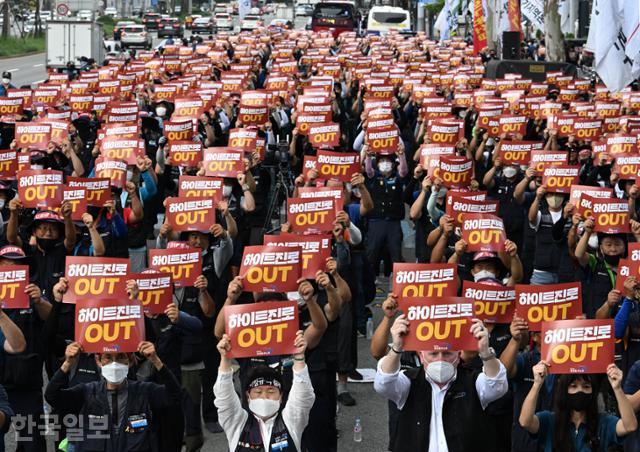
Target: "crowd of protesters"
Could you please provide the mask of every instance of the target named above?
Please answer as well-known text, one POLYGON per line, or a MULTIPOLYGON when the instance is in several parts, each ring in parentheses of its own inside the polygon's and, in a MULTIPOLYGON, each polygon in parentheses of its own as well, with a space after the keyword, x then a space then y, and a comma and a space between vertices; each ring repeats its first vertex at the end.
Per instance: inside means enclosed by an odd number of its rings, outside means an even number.
MULTIPOLYGON (((3 73, 0 88, 0 153, 17 152, 14 173, 1 172, 0 183, 0 266, 28 265, 28 309, 0 309, 0 427, 6 433, 13 423, 18 451, 46 451, 46 432, 56 430, 56 447, 70 451, 199 450, 206 446, 203 429, 226 436, 230 451, 337 451, 336 406, 358 404, 349 392, 348 378, 358 379, 357 341, 366 335, 376 289, 397 263, 408 262, 402 224, 408 221, 415 230, 415 263, 455 266, 458 296, 465 281, 503 287, 582 283, 582 319, 610 319, 615 327, 615 356, 603 373, 556 374, 541 350, 541 332, 515 313, 507 324, 473 318, 468 331, 476 342, 472 350, 404 350, 412 326, 391 283, 383 289, 382 317, 371 339, 371 354, 379 361, 374 384, 376 396, 388 399, 389 441, 371 446, 372 451, 640 451, 636 414, 640 409, 640 275, 619 274, 619 264, 640 236, 637 172, 621 171, 617 156, 638 156, 640 96, 635 85, 615 95, 602 86, 560 74, 548 74, 543 83, 512 74, 499 81, 483 79, 486 59, 461 39, 437 43, 421 35, 358 36, 354 33, 261 30, 167 45, 162 49, 110 59, 83 72, 53 74, 35 89, 16 88, 10 72, 3 73), (128 258, 130 273, 149 272, 149 250, 183 247, 198 250, 203 269, 191 286, 176 287, 163 314, 145 315, 145 336, 134 352, 85 353, 78 338, 75 304, 63 302, 70 288, 67 257, 128 258), (331 256, 313 278, 297 280, 298 292, 244 292, 243 257, 246 247, 265 244, 265 236, 299 232, 283 215, 285 202, 306 188, 337 188, 343 205, 326 234, 331 256), (242 171, 222 177, 214 224, 204 230, 176 232, 165 216, 166 198, 177 197, 181 177, 210 177, 202 159, 191 166, 172 161, 171 139, 165 128, 176 121, 177 98, 203 101, 192 121, 190 140, 204 148, 229 149, 229 135, 240 130, 256 134, 251 149, 244 149, 242 171), (103 158, 105 133, 123 126, 144 151, 127 164, 123 185, 111 181, 110 198, 100 206, 90 204, 74 219, 70 201, 49 209, 28 208, 20 197, 15 170, 59 170, 65 179, 101 177, 96 162, 103 158), (297 300, 299 324, 291 355, 231 359, 236 346, 226 328, 224 311, 234 306, 276 300, 297 300), (627 205, 628 232, 602 233, 566 193, 543 184, 543 172, 532 163, 506 159, 501 147, 516 143, 536 152, 564 156, 562 163, 577 168, 576 185, 603 189, 627 205), (498 251, 472 252, 447 204, 460 194, 498 202, 495 213, 504 223, 504 239, 498 251), (345 181, 322 176, 312 161, 321 150, 358 155, 359 169, 345 181), (15 123, 56 124, 45 146, 20 146, 15 123), (311 137, 307 117, 320 113, 340 130, 336 146, 318 145, 311 137), (452 184, 434 155, 469 163, 471 172, 463 186, 452 184), (561 129, 559 118, 598 120, 597 137, 586 139, 561 129), (265 99, 268 113, 261 124, 242 124, 241 112, 255 96, 265 99), (451 145, 434 142, 431 125, 459 123, 461 133, 451 145), (495 132, 499 116, 525 116, 523 127, 518 133, 495 132), (393 129, 393 149, 371 142, 374 131, 393 129), (482 112, 500 110, 494 118, 482 112)), ((136 301, 140 287, 130 278, 124 296, 136 301)))

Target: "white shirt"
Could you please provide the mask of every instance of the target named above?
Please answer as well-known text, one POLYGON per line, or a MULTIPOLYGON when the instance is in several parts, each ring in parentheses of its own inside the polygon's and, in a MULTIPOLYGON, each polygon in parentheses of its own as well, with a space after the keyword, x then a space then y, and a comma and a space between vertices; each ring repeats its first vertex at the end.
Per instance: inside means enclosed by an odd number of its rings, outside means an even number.
MULTIPOLYGON (((561 218, 563 214, 562 210, 556 212, 549 210, 549 212, 552 218, 552 220, 554 224, 558 222, 561 218)), ((538 211, 535 224, 530 222, 529 224, 531 228, 537 231, 539 227, 541 221, 542 213, 538 211)))
MULTIPOLYGON (((250 413, 243 408, 239 398, 234 389, 232 372, 218 372, 218 377, 214 386, 215 404, 218 410, 218 418, 227 438, 230 451, 235 451, 243 429, 250 413)), ((308 423, 309 414, 315 399, 315 395, 310 379, 308 368, 305 364, 304 369, 299 372, 293 371, 293 381, 287 402, 282 412, 283 421, 295 445, 297 450, 301 450, 301 436, 308 423)), ((276 415, 265 422, 257 417, 260 428, 265 449, 264 452, 269 452, 271 434, 276 415)))
MULTIPOLYGON (((378 363, 374 384, 374 391, 394 402, 399 410, 403 409, 409 394, 411 382, 404 372, 399 370, 392 374, 384 373, 381 368, 383 357, 378 363)), ((428 452, 448 452, 442 417, 442 411, 445 396, 455 378, 442 388, 427 379, 432 388, 430 429, 429 438, 429 447, 428 452)), ((482 408, 486 409, 487 405, 501 397, 509 390, 505 366, 500 362, 500 369, 496 377, 490 378, 483 372, 478 375, 475 385, 482 408)))

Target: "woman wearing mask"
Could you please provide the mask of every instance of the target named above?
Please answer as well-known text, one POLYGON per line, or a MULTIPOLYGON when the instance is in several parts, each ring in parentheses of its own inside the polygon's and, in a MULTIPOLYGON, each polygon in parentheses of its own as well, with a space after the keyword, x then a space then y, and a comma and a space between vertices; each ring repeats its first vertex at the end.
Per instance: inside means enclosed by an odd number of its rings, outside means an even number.
POLYGON ((533 369, 534 382, 524 402, 519 419, 520 425, 530 433, 537 436, 539 447, 545 452, 572 450, 586 452, 609 451, 609 447, 622 444, 623 437, 637 429, 637 421, 632 406, 621 388, 623 372, 612 363, 607 367, 607 377, 615 395, 620 418, 598 412, 598 376, 586 374, 574 375, 562 375, 556 380, 553 410, 534 413, 538 396, 548 372, 548 364, 541 360, 533 369))

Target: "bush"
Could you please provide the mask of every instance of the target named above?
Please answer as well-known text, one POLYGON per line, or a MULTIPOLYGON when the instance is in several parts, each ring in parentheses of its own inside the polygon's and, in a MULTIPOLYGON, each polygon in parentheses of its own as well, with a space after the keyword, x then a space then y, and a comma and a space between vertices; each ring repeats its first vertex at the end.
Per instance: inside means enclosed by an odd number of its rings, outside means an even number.
POLYGON ((0 38, 0 57, 20 56, 29 53, 44 52, 45 48, 45 38, 41 36, 42 37, 28 37, 22 38, 16 37, 0 38))

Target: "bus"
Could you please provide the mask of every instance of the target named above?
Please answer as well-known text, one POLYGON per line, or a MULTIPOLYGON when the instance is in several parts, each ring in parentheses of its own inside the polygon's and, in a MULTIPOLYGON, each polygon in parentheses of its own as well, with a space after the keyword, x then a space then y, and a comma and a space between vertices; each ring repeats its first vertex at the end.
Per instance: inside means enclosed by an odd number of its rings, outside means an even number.
POLYGON ((367 23, 367 33, 372 34, 384 34, 390 31, 407 32, 411 32, 411 20, 409 11, 398 7, 384 6, 373 6, 369 12, 367 23))
POLYGON ((331 31, 334 37, 344 32, 352 32, 358 30, 359 17, 354 2, 334 0, 332 1, 326 1, 315 4, 311 23, 313 31, 331 31))

